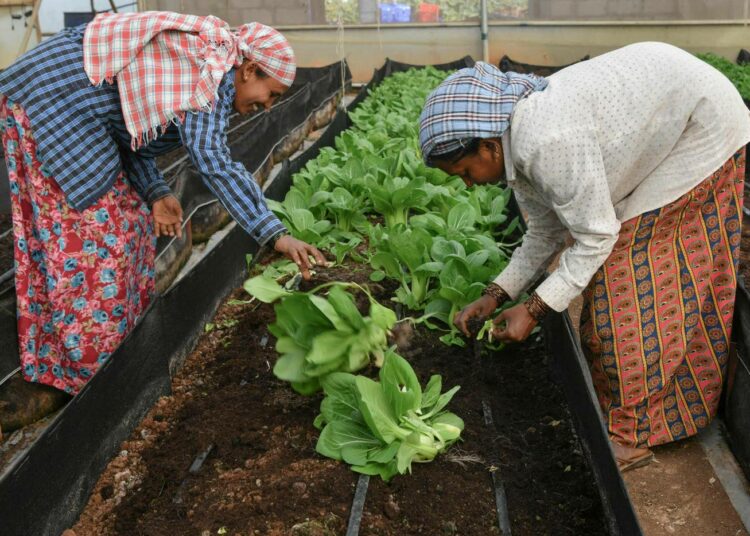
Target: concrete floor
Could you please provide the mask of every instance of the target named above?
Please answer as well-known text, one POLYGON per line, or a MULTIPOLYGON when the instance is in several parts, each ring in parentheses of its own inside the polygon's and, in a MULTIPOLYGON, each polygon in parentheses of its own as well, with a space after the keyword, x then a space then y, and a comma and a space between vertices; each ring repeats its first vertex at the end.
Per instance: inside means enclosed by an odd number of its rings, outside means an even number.
MULTIPOLYGON (((655 448, 656 461, 649 465, 624 473, 623 477, 645 535, 650 536, 661 536, 675 534, 682 536, 733 536, 750 535, 750 485, 734 459, 723 436, 719 419, 710 429, 694 438, 676 443, 655 448)), ((569 313, 577 331, 579 325, 581 302, 580 297, 569 307, 569 313)))

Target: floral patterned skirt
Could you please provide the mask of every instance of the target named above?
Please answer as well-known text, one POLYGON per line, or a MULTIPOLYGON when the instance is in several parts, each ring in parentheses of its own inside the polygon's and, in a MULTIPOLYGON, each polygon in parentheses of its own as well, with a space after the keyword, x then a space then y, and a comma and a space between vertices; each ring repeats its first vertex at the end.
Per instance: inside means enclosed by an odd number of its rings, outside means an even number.
POLYGON ((121 342, 148 304, 154 287, 154 269, 155 238, 148 207, 122 174, 109 192, 85 210, 79 211, 69 206, 62 191, 43 163, 37 159, 37 148, 28 117, 21 106, 0 95, 0 124, 10 184, 13 224, 19 348, 22 373, 27 381, 43 383, 75 395, 81 389, 121 342))
POLYGON ((740 248, 745 152, 744 147, 714 173, 692 190, 668 205, 645 213, 622 223, 619 239, 609 257, 595 275, 585 292, 581 323, 581 339, 591 366, 592 379, 611 435, 626 446, 654 446, 694 435, 707 426, 717 411, 728 360, 740 248))

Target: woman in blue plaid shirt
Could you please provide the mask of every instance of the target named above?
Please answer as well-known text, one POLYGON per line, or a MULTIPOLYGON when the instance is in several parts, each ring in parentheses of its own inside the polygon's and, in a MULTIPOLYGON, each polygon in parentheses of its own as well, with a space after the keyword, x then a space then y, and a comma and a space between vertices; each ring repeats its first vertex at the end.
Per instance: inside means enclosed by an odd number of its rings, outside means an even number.
POLYGON ((28 381, 46 385, 75 395, 109 357, 149 303, 153 290, 155 236, 181 234, 182 211, 156 166, 154 157, 183 145, 204 180, 237 221, 261 245, 268 243, 297 263, 307 278, 312 262, 325 262, 319 250, 286 234, 284 226, 268 208, 257 183, 243 165, 232 160, 226 144, 226 129, 231 112, 247 113, 259 106, 268 109, 290 86, 295 74, 294 55, 287 41, 274 29, 253 22, 232 33, 224 22, 212 17, 197 17, 166 13, 99 15, 90 25, 64 30, 23 56, 0 75, 0 123, 10 181, 15 245, 18 328, 22 375, 28 381))

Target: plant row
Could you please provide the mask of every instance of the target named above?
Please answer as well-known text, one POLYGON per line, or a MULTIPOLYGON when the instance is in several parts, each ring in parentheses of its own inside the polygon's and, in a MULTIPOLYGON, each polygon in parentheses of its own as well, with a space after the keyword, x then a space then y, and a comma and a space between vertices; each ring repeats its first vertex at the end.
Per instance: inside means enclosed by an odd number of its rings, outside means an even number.
MULTIPOLYGON (((373 282, 389 278, 399 282, 394 298, 430 327, 447 332, 440 339, 447 344, 465 345, 451 321, 455 312, 477 298, 488 281, 505 267, 512 244, 505 243, 518 227, 518 219, 508 221, 509 190, 490 185, 468 189, 461 179, 423 164, 418 145, 418 117, 426 96, 447 74, 430 67, 391 75, 350 116, 354 126, 337 137, 334 146, 325 149, 292 179, 293 183, 283 202, 268 202, 294 236, 331 252, 341 264, 347 257, 371 265, 373 282)), ((305 396, 323 390, 325 396, 315 425, 322 430, 316 448, 320 454, 349 463, 355 471, 388 478, 411 471, 411 463, 429 461, 459 438, 464 422, 446 409, 458 386, 442 394, 442 377, 434 375, 423 389, 409 363, 389 346, 388 337, 397 320, 395 312, 374 300, 368 289, 351 282, 328 283, 306 292, 295 291, 278 283, 296 270, 296 266, 282 260, 245 282, 245 289, 258 300, 275 304, 276 321, 269 326, 280 355, 274 367, 274 374, 305 396), (380 368, 379 382, 355 373, 372 364, 380 368), (367 296, 367 311, 356 307, 357 294, 367 296)))
POLYGON ((400 283, 394 300, 414 312, 422 313, 439 322, 448 333, 441 338, 445 343, 464 346, 464 342, 451 322, 455 313, 479 297, 484 286, 507 265, 513 244, 507 242, 518 230, 518 218, 507 221, 511 189, 488 185, 468 189, 460 178, 426 166, 422 160, 418 142, 419 115, 427 94, 443 80, 447 73, 429 67, 395 74, 384 80, 350 116, 354 126, 336 138, 335 146, 322 149, 319 156, 293 177, 293 184, 282 203, 270 202, 270 206, 294 236, 334 253, 339 264, 348 256, 374 267, 373 281, 389 277, 400 283))

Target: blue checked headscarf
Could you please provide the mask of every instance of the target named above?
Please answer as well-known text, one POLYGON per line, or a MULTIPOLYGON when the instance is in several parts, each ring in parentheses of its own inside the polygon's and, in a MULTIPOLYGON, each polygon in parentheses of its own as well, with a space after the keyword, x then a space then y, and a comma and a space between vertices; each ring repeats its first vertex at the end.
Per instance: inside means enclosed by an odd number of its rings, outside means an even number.
POLYGON ((461 69, 444 80, 427 98, 420 119, 420 144, 425 162, 431 157, 452 152, 462 147, 466 139, 500 137, 508 128, 513 110, 519 100, 531 92, 543 90, 548 84, 546 78, 530 74, 504 73, 491 64, 477 62, 474 67, 461 69))

